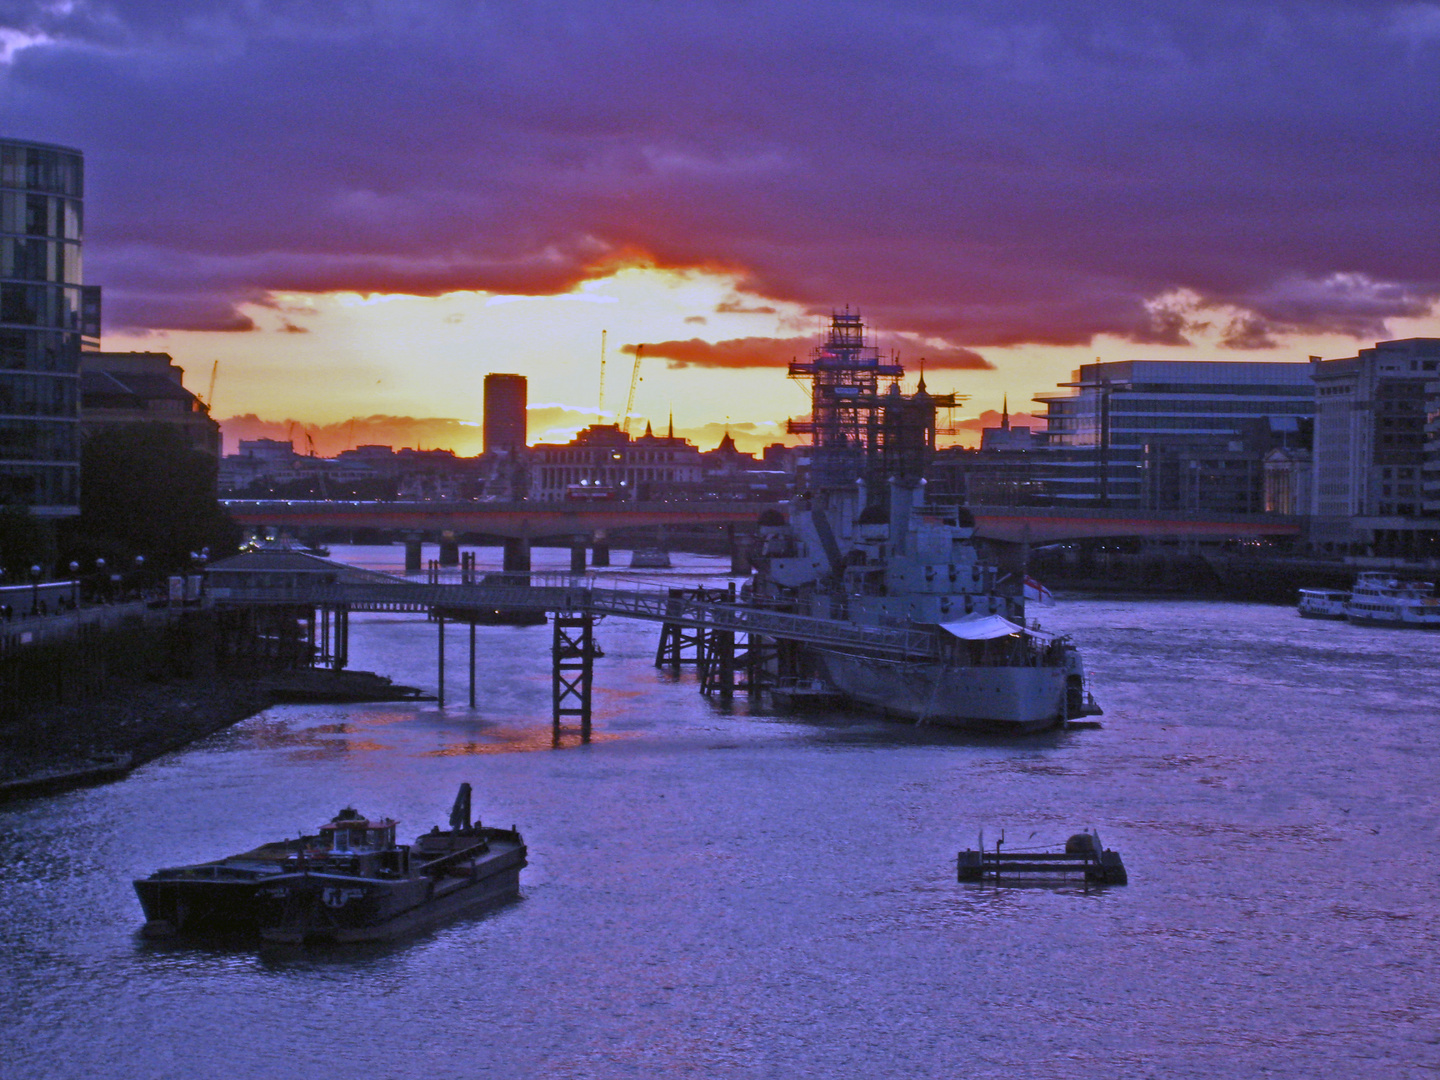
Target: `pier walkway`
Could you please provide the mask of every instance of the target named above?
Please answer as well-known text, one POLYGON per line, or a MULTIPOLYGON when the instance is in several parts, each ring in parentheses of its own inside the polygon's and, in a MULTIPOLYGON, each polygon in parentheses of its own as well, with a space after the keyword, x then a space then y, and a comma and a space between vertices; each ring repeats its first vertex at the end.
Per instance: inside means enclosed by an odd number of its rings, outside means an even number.
POLYGON ((248 585, 210 588, 209 601, 223 606, 298 605, 349 611, 406 611, 442 614, 444 618, 463 622, 498 611, 544 613, 575 617, 616 616, 644 620, 702 631, 753 635, 820 646, 863 649, 867 654, 899 659, 923 659, 935 656, 937 645, 932 633, 901 628, 856 626, 831 620, 772 611, 738 601, 697 600, 688 590, 656 585, 604 583, 594 575, 539 573, 477 573, 467 582, 459 571, 420 580, 397 578, 390 582, 324 583, 299 580, 283 586, 248 585))

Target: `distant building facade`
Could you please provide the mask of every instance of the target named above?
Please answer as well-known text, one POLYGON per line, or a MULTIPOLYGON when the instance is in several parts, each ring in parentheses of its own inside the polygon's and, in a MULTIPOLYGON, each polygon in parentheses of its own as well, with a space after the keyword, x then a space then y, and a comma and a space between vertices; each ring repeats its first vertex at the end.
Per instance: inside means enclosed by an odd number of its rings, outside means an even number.
MULTIPOLYGON (((38 516, 58 517, 79 513, 80 384, 79 363, 83 333, 99 329, 85 324, 82 288, 83 155, 78 150, 25 141, 0 139, 0 502, 24 506, 38 516)), ((98 316, 98 295, 89 296, 98 316)))
POLYGON ((1380 342, 1350 358, 1320 361, 1316 368, 1317 409, 1311 502, 1311 539, 1316 545, 1336 550, 1362 549, 1373 554, 1407 557, 1440 555, 1440 338, 1414 338, 1380 342))
POLYGON ((82 438, 110 426, 140 423, 162 423, 180 431, 191 446, 219 460, 222 450, 220 425, 210 417, 208 406, 183 386, 184 373, 167 353, 85 351, 80 356, 81 418, 82 438))
POLYGON ((1036 457, 1037 480, 1054 503, 1161 509, 1234 510, 1240 502, 1257 510, 1263 505, 1263 456, 1271 447, 1298 435, 1314 415, 1315 403, 1312 363, 1296 362, 1123 361, 1083 365, 1063 387, 1067 393, 1036 397, 1047 410, 1044 452, 1036 457), (1212 471, 1211 497, 1206 498, 1195 474, 1204 468, 1212 471), (1171 472, 1170 481, 1147 477, 1147 462, 1152 470, 1171 472))
POLYGON ((581 430, 569 444, 538 444, 530 449, 531 498, 541 501, 613 500, 646 501, 677 485, 700 486, 705 474, 699 449, 682 438, 654 435, 650 431, 634 440, 616 425, 595 424, 581 430))
POLYGON ((483 439, 485 452, 514 451, 525 447, 527 439, 527 379, 522 375, 490 373, 484 378, 483 439))

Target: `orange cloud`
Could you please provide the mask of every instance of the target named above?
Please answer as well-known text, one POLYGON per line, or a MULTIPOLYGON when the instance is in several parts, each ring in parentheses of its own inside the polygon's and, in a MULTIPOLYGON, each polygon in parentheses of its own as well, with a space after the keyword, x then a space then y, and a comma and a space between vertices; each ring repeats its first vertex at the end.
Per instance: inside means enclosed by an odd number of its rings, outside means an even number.
MULTIPOLYGON (((646 358, 667 360, 671 368, 700 367, 738 369, 771 368, 783 367, 793 360, 808 357, 816 346, 814 337, 778 338, 748 337, 717 342, 708 342, 697 338, 623 346, 622 351, 632 355, 641 347, 646 358)), ((988 369, 993 366, 979 354, 965 348, 917 346, 913 355, 902 357, 902 361, 917 368, 922 362, 926 369, 988 369)))

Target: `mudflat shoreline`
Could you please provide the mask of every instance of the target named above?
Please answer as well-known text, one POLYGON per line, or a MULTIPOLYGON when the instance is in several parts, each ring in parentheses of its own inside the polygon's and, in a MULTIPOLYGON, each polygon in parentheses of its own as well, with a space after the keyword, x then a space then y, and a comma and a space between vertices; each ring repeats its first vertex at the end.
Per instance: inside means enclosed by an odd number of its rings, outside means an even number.
POLYGON ((0 802, 43 795, 120 778, 139 765, 255 715, 275 703, 288 700, 335 701, 425 700, 412 688, 395 686, 387 679, 369 672, 305 670, 265 675, 217 675, 123 685, 104 695, 78 704, 50 707, 0 726, 0 802))

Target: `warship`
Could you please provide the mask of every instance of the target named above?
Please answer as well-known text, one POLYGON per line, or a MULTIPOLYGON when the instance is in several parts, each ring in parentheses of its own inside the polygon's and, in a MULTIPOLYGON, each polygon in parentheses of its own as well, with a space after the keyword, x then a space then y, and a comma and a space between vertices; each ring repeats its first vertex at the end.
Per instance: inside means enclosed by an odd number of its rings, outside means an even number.
POLYGON ((955 407, 955 395, 930 395, 922 374, 915 394, 901 391, 902 366, 867 342, 867 329, 857 312, 834 312, 828 331, 810 359, 791 363, 790 376, 810 381, 811 417, 791 423, 791 431, 812 436, 807 486, 783 508, 761 516, 752 557, 756 573, 745 589, 747 602, 766 609, 865 626, 917 631, 924 645, 908 658, 856 648, 801 645, 798 659, 784 676, 915 722, 1035 731, 1101 712, 1090 694, 1079 650, 1068 636, 1048 632, 1026 617, 1026 604, 1046 594, 1025 575, 1023 552, 999 552, 977 540, 974 517, 964 505, 927 498, 924 472, 935 447, 937 409, 955 407))

